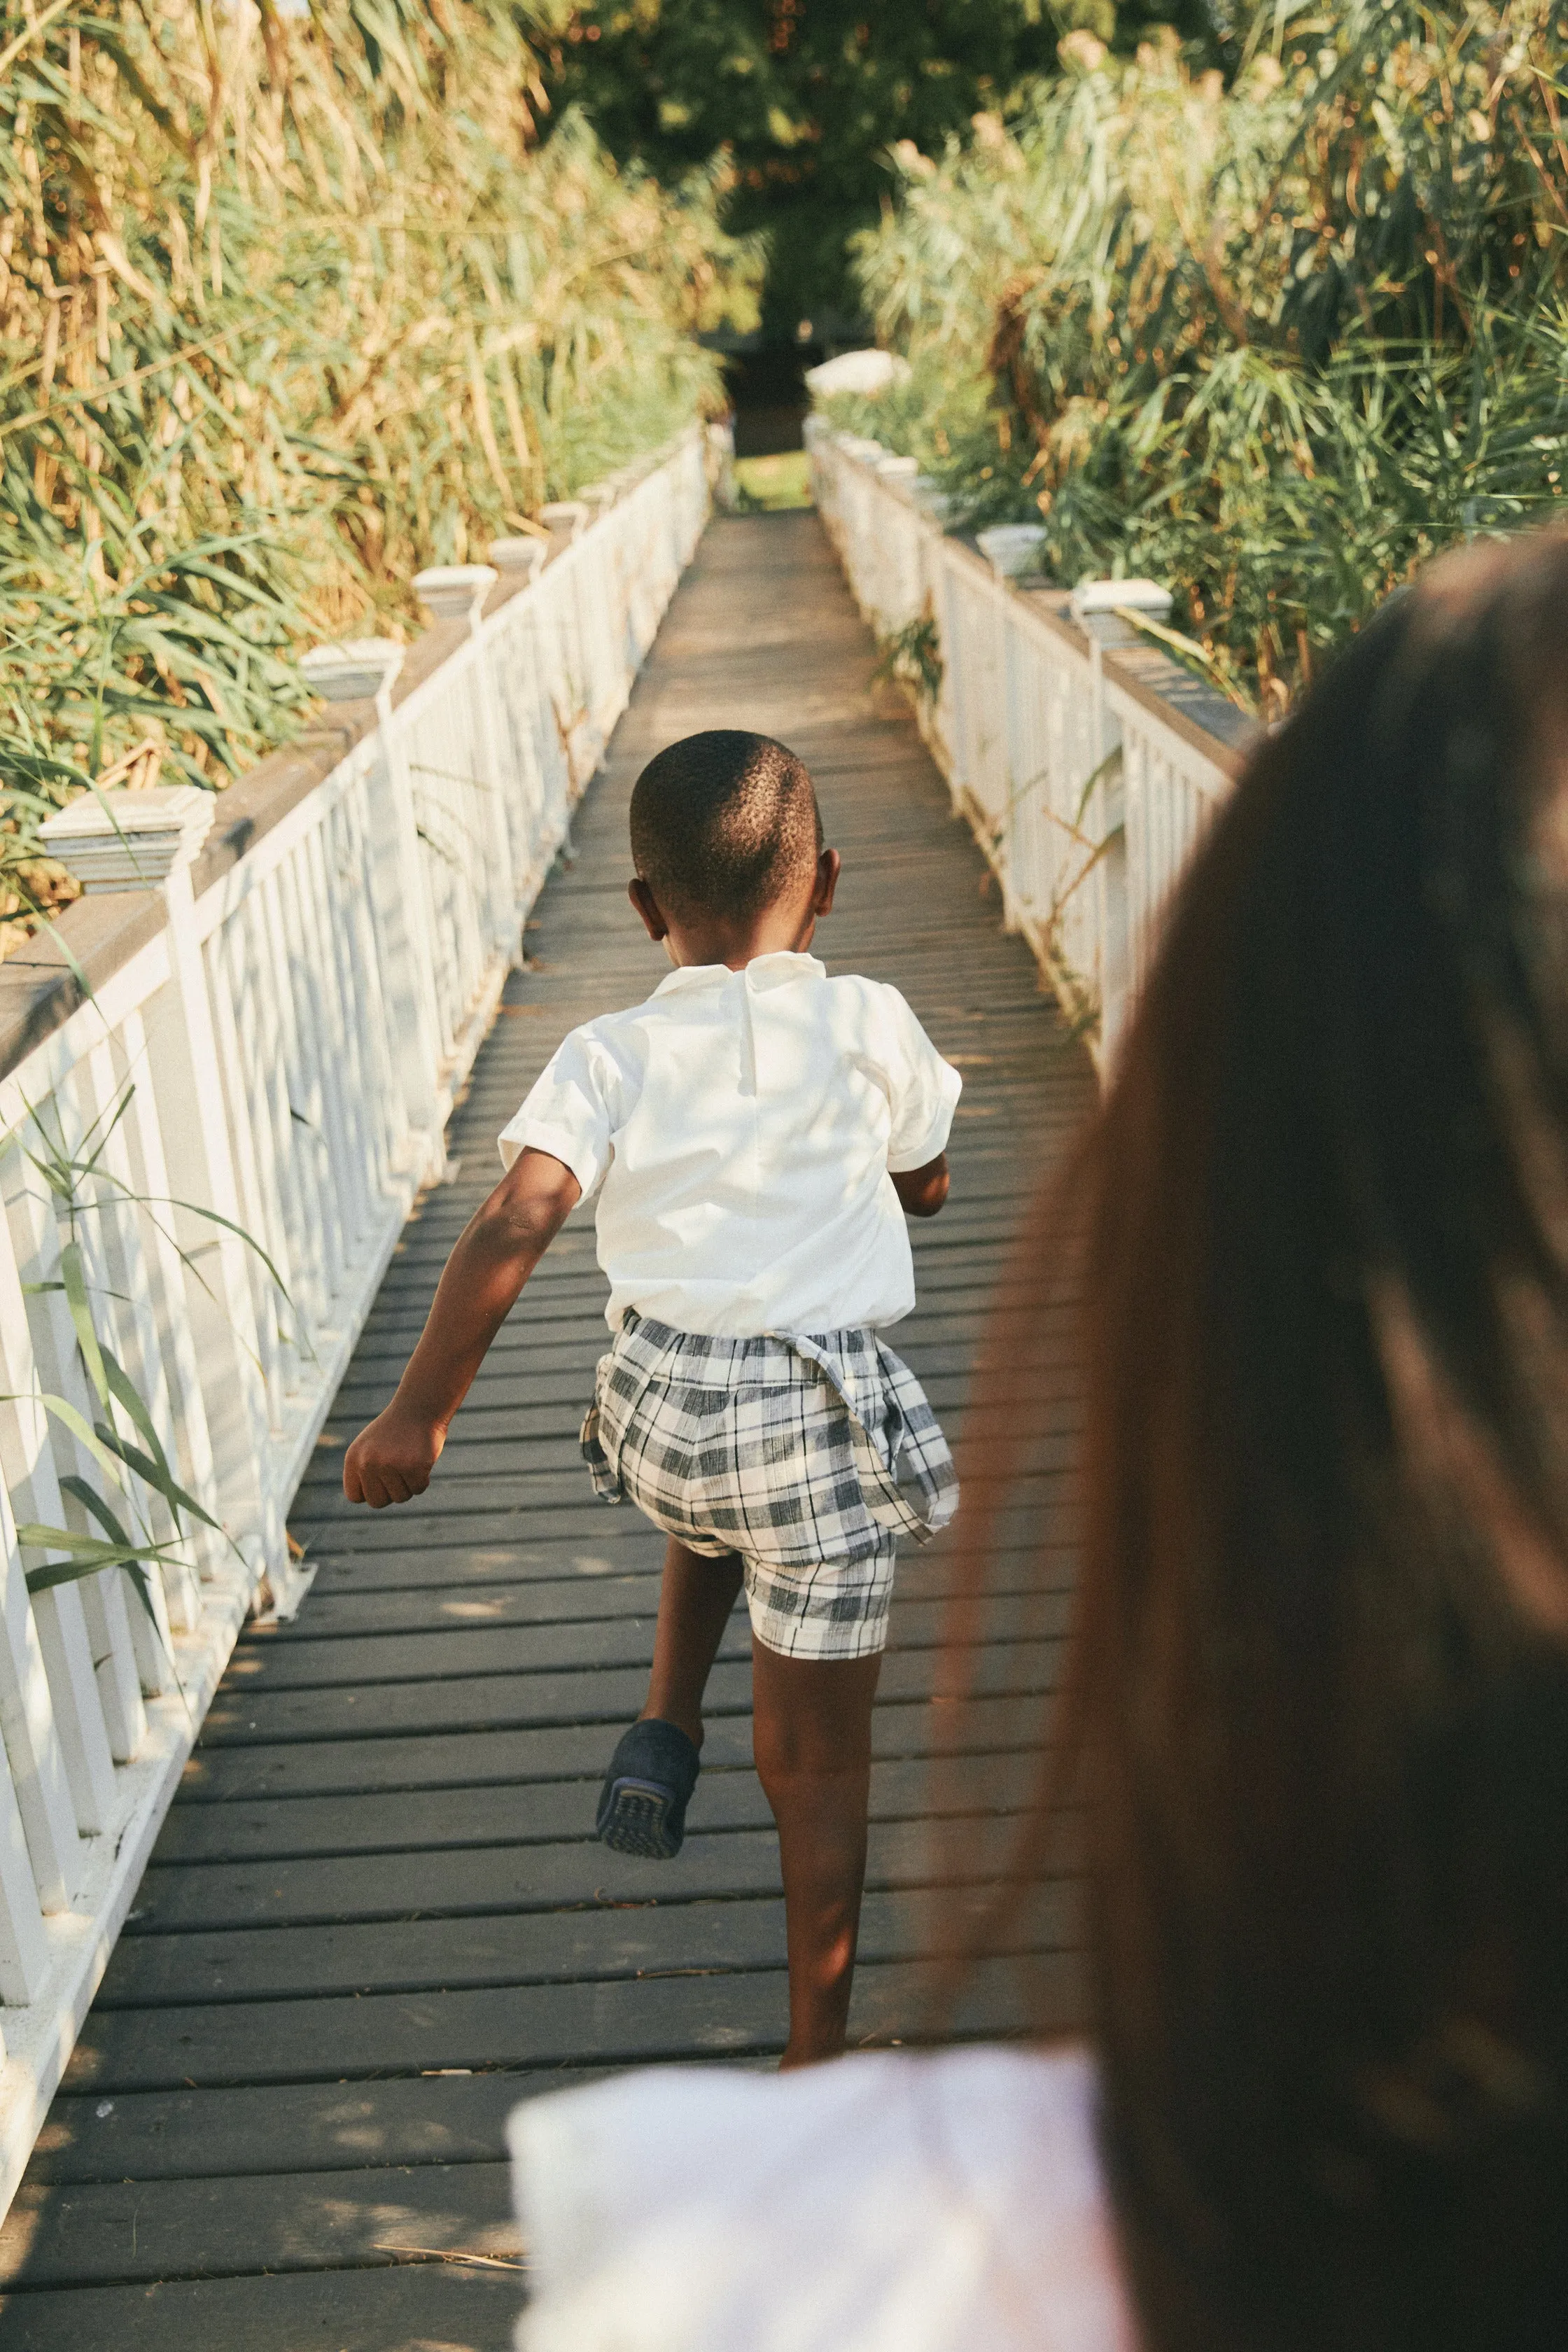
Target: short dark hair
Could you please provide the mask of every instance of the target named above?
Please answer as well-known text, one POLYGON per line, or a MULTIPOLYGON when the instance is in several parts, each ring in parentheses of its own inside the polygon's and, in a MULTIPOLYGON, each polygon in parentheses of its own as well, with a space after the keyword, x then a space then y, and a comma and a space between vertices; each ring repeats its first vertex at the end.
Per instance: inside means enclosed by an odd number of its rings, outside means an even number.
POLYGON ((716 730, 694 734, 668 747, 645 766, 634 787, 630 808, 631 848, 636 867, 666 910, 744 919, 772 903, 807 862, 814 862, 823 844, 820 818, 810 774, 798 757, 775 740, 742 730, 716 730))

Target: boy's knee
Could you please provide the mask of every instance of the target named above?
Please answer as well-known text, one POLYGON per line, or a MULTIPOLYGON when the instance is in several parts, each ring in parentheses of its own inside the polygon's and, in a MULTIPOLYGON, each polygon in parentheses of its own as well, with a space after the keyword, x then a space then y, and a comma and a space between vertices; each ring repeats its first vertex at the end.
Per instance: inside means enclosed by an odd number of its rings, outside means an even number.
POLYGON ((880 1656, 852 1660, 790 1660, 759 1647, 754 1653, 753 1750, 758 1772, 766 1789, 864 1774, 870 1759, 870 1720, 880 1656))

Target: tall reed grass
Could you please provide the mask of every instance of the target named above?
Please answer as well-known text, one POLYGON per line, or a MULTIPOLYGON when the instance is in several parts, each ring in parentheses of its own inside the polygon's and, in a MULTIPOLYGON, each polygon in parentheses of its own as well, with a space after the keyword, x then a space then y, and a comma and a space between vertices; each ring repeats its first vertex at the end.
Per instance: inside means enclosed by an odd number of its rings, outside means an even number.
POLYGON ((913 374, 878 403, 837 403, 840 420, 924 461, 963 522, 1043 521, 1047 565, 1062 579, 1147 572, 1175 591, 1179 620, 1238 699, 1277 713, 1318 659, 1437 546, 1478 529, 1513 528, 1559 506, 1568 453, 1568 14, 1562 1, 1271 0, 1253 12, 1235 79, 1185 72, 1172 43, 1121 67, 1082 33, 1063 43, 1067 75, 938 160, 899 150, 897 203, 858 249, 861 283, 884 340, 908 352, 913 374))
POLYGON ((494 533, 527 529, 538 508, 657 445, 722 393, 694 330, 753 320, 760 257, 720 232, 712 173, 671 193, 611 164, 582 121, 568 117, 542 143, 536 47, 555 0, 0 0, 0 919, 8 937, 73 886, 37 854, 36 825, 52 806, 93 779, 219 782, 294 728, 305 698, 292 656, 309 638, 412 621, 410 578, 422 564, 478 559, 494 533))

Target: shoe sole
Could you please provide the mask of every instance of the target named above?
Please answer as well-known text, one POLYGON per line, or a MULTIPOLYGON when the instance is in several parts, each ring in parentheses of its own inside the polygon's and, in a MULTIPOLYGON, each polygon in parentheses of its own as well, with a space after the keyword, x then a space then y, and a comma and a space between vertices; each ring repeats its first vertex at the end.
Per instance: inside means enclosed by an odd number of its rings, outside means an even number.
POLYGON ((683 1842, 683 1826, 672 1825, 673 1799, 646 1783, 616 1781, 596 1829, 600 1841, 614 1850, 635 1857, 662 1860, 675 1858, 683 1842))

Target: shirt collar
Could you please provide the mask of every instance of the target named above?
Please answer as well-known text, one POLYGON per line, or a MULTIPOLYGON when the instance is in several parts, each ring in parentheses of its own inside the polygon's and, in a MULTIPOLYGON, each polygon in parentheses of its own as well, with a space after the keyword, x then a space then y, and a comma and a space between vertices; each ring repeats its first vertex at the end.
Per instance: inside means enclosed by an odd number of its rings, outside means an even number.
POLYGON ((769 991, 796 978, 826 978, 826 966, 813 955, 781 950, 753 959, 738 973, 722 964, 677 967, 666 975, 653 993, 658 996, 700 986, 711 987, 733 979, 743 979, 753 992, 769 991))

